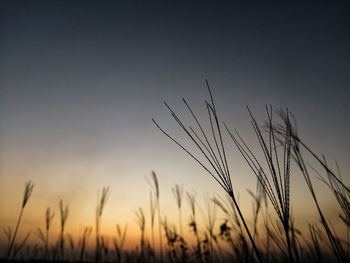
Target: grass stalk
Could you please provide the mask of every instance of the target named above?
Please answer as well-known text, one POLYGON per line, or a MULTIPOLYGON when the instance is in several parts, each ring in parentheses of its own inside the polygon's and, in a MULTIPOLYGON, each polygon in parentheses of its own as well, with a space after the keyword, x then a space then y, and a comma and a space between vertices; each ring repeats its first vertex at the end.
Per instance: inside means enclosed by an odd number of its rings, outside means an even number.
POLYGON ((191 217, 189 225, 192 229, 196 239, 196 245, 195 254, 197 257, 199 262, 202 262, 202 255, 201 244, 198 231, 198 225, 196 219, 196 207, 195 203, 196 203, 195 199, 195 195, 193 193, 189 193, 187 192, 186 194, 188 203, 191 211, 191 217))
POLYGON ((11 257, 11 253, 14 247, 15 242, 17 234, 20 224, 23 214, 24 209, 32 193, 34 186, 34 184, 30 181, 25 184, 25 188, 23 198, 22 204, 20 212, 16 225, 15 230, 12 236, 12 237, 8 250, 7 254, 7 258, 10 259, 11 257))
POLYGON ((91 227, 85 227, 84 230, 83 234, 81 238, 81 242, 80 253, 79 252, 80 256, 79 255, 80 262, 83 262, 85 258, 85 252, 87 244, 87 241, 90 235, 91 235, 92 229, 91 227))
POLYGON ((210 102, 205 101, 205 104, 208 115, 210 127, 210 138, 204 130, 202 125, 185 99, 183 101, 186 107, 193 118, 198 130, 197 132, 192 126, 186 127, 178 116, 166 102, 164 103, 173 118, 199 151, 208 164, 207 165, 192 153, 176 139, 170 135, 153 119, 152 120, 158 129, 184 151, 201 166, 204 170, 208 172, 211 176, 230 197, 239 212, 239 216, 243 223, 245 229, 248 235, 256 256, 259 262, 262 262, 262 258, 258 249, 251 235, 248 227, 236 201, 232 185, 230 173, 227 161, 226 153, 220 124, 213 98, 208 82, 206 82, 210 97, 210 102))
POLYGON ((125 241, 127 229, 128 225, 126 224, 123 231, 121 229, 120 225, 117 224, 116 226, 117 232, 117 238, 114 238, 114 245, 116 253, 117 261, 118 262, 122 262, 123 254, 123 249, 125 241))
POLYGON ((60 217, 60 227, 61 225, 60 234, 59 244, 61 260, 64 260, 65 244, 64 239, 64 234, 65 226, 69 213, 69 209, 68 205, 66 205, 64 206, 63 200, 61 200, 59 201, 60 217))
POLYGON ((162 232, 162 228, 160 202, 160 191, 158 179, 156 173, 153 171, 152 170, 151 179, 150 181, 148 178, 146 178, 148 181, 155 194, 157 207, 156 206, 158 217, 158 225, 159 243, 159 250, 160 262, 162 263, 163 261, 163 249, 162 232))
POLYGON ((54 216, 54 213, 52 212, 50 207, 47 207, 45 215, 46 236, 45 241, 45 259, 48 259, 49 257, 49 232, 52 220, 54 216))
POLYGON ((287 125, 290 125, 292 143, 293 157, 300 170, 302 173, 307 186, 308 187, 316 207, 321 220, 322 225, 327 235, 329 243, 332 249, 333 253, 336 258, 338 262, 345 262, 349 259, 346 259, 346 255, 342 246, 337 237, 336 238, 327 221, 325 217, 321 208, 314 189, 308 169, 301 150, 301 146, 315 158, 322 166, 326 171, 328 176, 335 180, 344 191, 349 192, 348 187, 329 169, 327 164, 325 160, 321 160, 314 152, 301 141, 297 133, 296 124, 293 126, 291 126, 287 113, 280 111, 279 113, 281 118, 284 122, 284 126, 280 125, 275 125, 273 128, 283 139, 287 125))
POLYGON ((184 191, 183 185, 178 185, 177 183, 173 189, 172 187, 172 191, 175 198, 178 209, 179 223, 180 234, 183 238, 183 232, 182 215, 182 211, 181 206, 182 208, 182 202, 184 191))
POLYGON ((265 172, 257 158, 236 130, 234 135, 225 125, 226 129, 237 148, 250 168, 256 176, 270 200, 283 226, 285 233, 285 238, 290 262, 294 262, 294 258, 291 247, 290 236, 290 163, 292 142, 291 141, 291 123, 290 125, 288 114, 286 119, 285 140, 281 143, 283 146, 283 158, 281 161, 278 153, 276 136, 272 121, 272 107, 266 107, 266 111, 268 118, 266 128, 268 136, 268 141, 263 137, 261 129, 248 107, 247 108, 250 115, 253 128, 258 140, 261 149, 262 149, 269 172, 265 172))
POLYGON ((101 258, 101 249, 102 249, 101 245, 101 241, 100 228, 102 215, 104 208, 105 205, 108 199, 110 191, 110 187, 109 186, 107 187, 103 187, 101 195, 101 197, 98 192, 98 201, 96 209, 96 239, 95 258, 96 262, 100 262, 101 258))
POLYGON ((138 208, 140 209, 136 212, 137 222, 138 226, 139 225, 141 233, 140 240, 140 253, 141 259, 144 259, 145 253, 145 225, 146 221, 145 220, 145 216, 142 208, 138 208))
POLYGON ((157 202, 156 203, 153 199, 153 194, 151 190, 150 195, 150 205, 151 221, 151 228, 152 244, 153 250, 155 250, 155 245, 154 228, 155 216, 156 212, 157 202))

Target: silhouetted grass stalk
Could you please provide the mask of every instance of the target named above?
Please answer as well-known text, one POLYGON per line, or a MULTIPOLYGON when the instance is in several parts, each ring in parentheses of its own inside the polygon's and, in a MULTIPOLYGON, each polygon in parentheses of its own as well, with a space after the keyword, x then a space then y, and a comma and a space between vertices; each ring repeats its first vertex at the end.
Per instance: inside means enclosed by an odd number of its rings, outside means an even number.
POLYGON ((145 218, 144 213, 142 209, 143 208, 138 208, 140 209, 136 212, 137 222, 140 228, 141 233, 140 242, 140 251, 141 259, 144 259, 145 251, 145 218))
POLYGON ((150 205, 151 221, 151 228, 152 242, 152 246, 155 251, 155 245, 154 230, 155 214, 156 212, 157 202, 153 200, 153 194, 151 190, 150 193, 150 205))
POLYGON ((177 140, 175 139, 159 126, 157 122, 153 119, 152 119, 157 128, 189 155, 212 176, 212 177, 224 190, 231 198, 237 210, 259 262, 262 262, 262 258, 248 227, 239 207, 233 190, 229 168, 227 162, 226 154, 222 136, 221 129, 213 98, 207 80, 206 82, 210 97, 210 103, 205 100, 206 109, 208 113, 211 131, 211 135, 213 143, 210 143, 208 137, 198 119, 184 98, 183 101, 193 118, 198 127, 200 134, 199 134, 190 126, 187 128, 165 101, 164 104, 168 109, 176 122, 195 145, 209 165, 208 167, 177 140), (213 171, 209 170, 213 168, 213 171))
MULTIPOLYGON (((296 128, 296 123, 294 126, 290 126, 291 134, 293 155, 294 159, 302 173, 310 192, 315 204, 321 220, 321 222, 327 235, 330 245, 335 256, 338 262, 345 262, 347 261, 345 253, 342 246, 339 241, 334 235, 325 218, 318 201, 310 176, 308 169, 301 151, 300 145, 310 153, 322 166, 326 171, 329 177, 330 176, 342 186, 345 191, 349 192, 348 187, 344 185, 342 181, 330 170, 325 162, 318 158, 316 154, 299 139, 296 128)), ((283 126, 279 125, 275 125, 274 128, 283 139, 284 137, 284 131, 287 129, 283 126)), ((285 127, 289 121, 288 117, 286 113, 282 111, 279 112, 281 118, 284 122, 285 127)))
POLYGON ((96 209, 96 241, 95 258, 96 262, 99 262, 101 259, 101 242, 100 229, 101 221, 103 210, 108 198, 110 190, 110 187, 103 187, 102 192, 100 197, 98 193, 98 203, 96 209))
POLYGON ((235 135, 231 133, 225 124, 226 129, 229 133, 233 141, 241 154, 249 166, 260 182, 266 194, 269 198, 282 224, 284 229, 288 252, 290 261, 293 263, 294 259, 291 247, 290 234, 290 168, 291 146, 291 127, 287 111, 285 133, 284 138, 286 139, 282 142, 283 148, 283 159, 282 163, 278 154, 276 137, 272 122, 272 107, 270 107, 270 111, 266 106, 266 111, 268 118, 266 128, 268 135, 268 141, 263 137, 261 129, 248 107, 247 108, 250 115, 253 128, 259 142, 259 144, 264 154, 265 160, 269 169, 269 177, 265 172, 257 158, 250 149, 236 130, 235 131, 235 135))
POLYGON ((180 234, 183 238, 183 234, 182 217, 182 212, 181 205, 182 207, 182 202, 184 191, 183 185, 179 186, 177 183, 173 189, 172 187, 172 191, 175 198, 178 209, 179 223, 180 234))
MULTIPOLYGON (((7 254, 7 258, 9 259, 14 246, 17 234, 22 217, 24 209, 32 193, 34 186, 34 184, 30 181, 25 184, 25 188, 23 198, 22 204, 20 212, 14 232, 9 246, 7 254)), ((28 237, 24 239, 27 240, 28 238, 28 237)))
POLYGON ((121 231, 121 229, 119 225, 117 223, 116 227, 117 231, 117 238, 114 238, 114 245, 116 253, 117 261, 120 262, 122 261, 123 248, 124 246, 126 235, 128 225, 126 224, 123 231, 121 231))
POLYGON ((44 247, 44 259, 48 260, 49 258, 49 250, 48 246, 49 240, 49 233, 51 222, 54 216, 54 213, 52 212, 50 207, 47 207, 45 214, 45 236, 41 228, 37 228, 37 232, 35 232, 40 239, 43 243, 44 247))
POLYGON ((90 235, 91 235, 92 229, 91 227, 85 227, 84 230, 81 240, 80 257, 79 255, 80 262, 84 261, 85 252, 87 243, 87 241, 90 235))
POLYGON ((152 180, 149 180, 149 182, 155 193, 156 199, 157 208, 158 218, 158 224, 159 230, 158 228, 159 236, 159 246, 160 262, 163 262, 163 253, 162 234, 162 226, 160 208, 160 192, 159 185, 156 173, 153 170, 152 173, 152 180))
POLYGON ((195 256, 196 254, 200 262, 202 262, 202 257, 201 244, 198 231, 196 217, 195 195, 187 192, 186 194, 187 196, 187 200, 190 207, 191 213, 191 219, 189 225, 192 229, 196 239, 196 247, 195 256))
POLYGON ((65 205, 64 207, 63 200, 61 200, 59 201, 60 217, 60 223, 61 228, 60 235, 60 243, 59 241, 60 247, 59 245, 60 249, 61 260, 64 260, 64 232, 65 226, 68 216, 69 212, 69 209, 68 205, 65 205))
POLYGON ((216 207, 215 203, 211 202, 209 198, 209 196, 205 196, 205 202, 206 206, 205 206, 207 222, 207 226, 206 226, 209 236, 209 240, 210 258, 210 262, 213 262, 214 253, 213 240, 217 239, 216 238, 214 233, 214 229, 216 220, 216 207))
POLYGON ((49 206, 46 210, 45 216, 46 230, 45 250, 45 258, 48 259, 49 247, 48 249, 49 243, 49 232, 51 223, 54 216, 54 213, 52 212, 50 207, 49 206))

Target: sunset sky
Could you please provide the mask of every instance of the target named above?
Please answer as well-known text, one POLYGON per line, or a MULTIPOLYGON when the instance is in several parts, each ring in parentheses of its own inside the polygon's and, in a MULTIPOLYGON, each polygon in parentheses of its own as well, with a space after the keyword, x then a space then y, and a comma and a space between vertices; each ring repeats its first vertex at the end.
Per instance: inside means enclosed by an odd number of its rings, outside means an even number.
MULTIPOLYGON (((183 184, 186 191, 196 191, 198 202, 203 203, 203 194, 223 194, 222 190, 205 171, 159 131, 152 122, 153 117, 164 128, 187 145, 188 141, 163 104, 164 99, 186 120, 191 119, 180 99, 186 98, 203 121, 207 122, 204 101, 209 98, 204 79, 210 83, 221 119, 241 133, 255 152, 259 152, 246 108, 248 104, 258 119, 263 123, 265 105, 287 108, 296 115, 300 135, 317 154, 325 154, 334 168, 333 160, 337 159, 346 183, 350 185, 350 121, 350 26, 349 5, 327 1, 287 4, 255 4, 208 1, 127 1, 123 4, 119 1, 1 1, 0 6, 0 227, 15 224, 19 212, 25 181, 32 180, 35 184, 34 192, 24 213, 20 233, 44 226, 44 215, 47 205, 55 210, 54 224, 58 225, 58 203, 61 199, 71 207, 66 230, 77 236, 86 225, 94 226, 94 216, 98 189, 110 185, 111 193, 103 215, 102 231, 113 233, 115 224, 129 224, 129 241, 139 234, 135 219, 135 211, 141 206, 149 216, 149 185, 146 179, 154 169, 159 178, 162 213, 177 225, 176 203, 170 189, 176 184, 183 184)), ((234 190, 240 194, 240 202, 247 217, 251 214, 251 199, 245 189, 255 189, 256 179, 233 144, 225 133, 234 190)), ((294 213, 308 220, 315 220, 315 210, 303 179, 294 167, 295 174, 292 178, 291 195, 294 213)), ((320 185, 317 192, 328 215, 336 222, 338 211, 328 190, 315 180, 320 185)), ((183 220, 188 221, 188 206, 184 200, 183 220)), ((39 242, 33 234, 31 242, 39 242)), ((5 239, 1 229, 0 242, 5 239)))

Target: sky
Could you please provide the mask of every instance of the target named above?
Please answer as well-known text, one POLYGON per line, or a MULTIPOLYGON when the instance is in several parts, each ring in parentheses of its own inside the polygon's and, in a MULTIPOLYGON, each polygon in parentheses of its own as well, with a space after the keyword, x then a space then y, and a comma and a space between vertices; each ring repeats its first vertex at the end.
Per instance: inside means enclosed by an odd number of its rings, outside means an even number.
MULTIPOLYGON (((350 85, 350 28, 349 5, 339 1, 281 3, 277 2, 257 3, 201 1, 1 1, 0 6, 0 227, 14 225, 18 215, 25 181, 32 180, 35 184, 34 191, 23 218, 23 231, 43 226, 45 209, 50 205, 56 212, 56 219, 58 225, 58 202, 60 198, 71 207, 67 229, 78 236, 86 225, 93 225, 97 193, 103 186, 111 186, 111 193, 103 217, 103 231, 114 231, 114 225, 129 223, 130 240, 139 234, 135 221, 135 212, 140 206, 148 213, 150 188, 146 179, 153 170, 157 173, 160 184, 162 213, 177 220, 176 204, 170 189, 176 184, 183 184, 186 191, 196 191, 198 200, 202 200, 203 194, 223 194, 219 187, 205 171, 159 131, 152 122, 153 117, 164 128, 183 142, 188 143, 163 104, 164 99, 186 120, 191 119, 180 99, 186 98, 203 121, 207 121, 204 102, 208 97, 205 80, 209 81, 221 120, 225 120, 230 128, 236 128, 258 153, 257 144, 246 108, 248 104, 261 123, 266 117, 264 113, 265 105, 287 108, 296 116, 300 134, 317 154, 324 153, 330 160, 337 159, 345 180, 349 185, 350 159, 349 113, 350 85)), ((226 140, 234 190, 239 194, 243 209, 249 218, 251 200, 245 189, 255 189, 256 180, 231 141, 226 140)), ((311 218, 315 210, 307 209, 310 197, 301 176, 292 178, 292 199, 295 203, 294 210, 305 218, 311 218)), ((327 191, 319 191, 320 198, 325 201, 325 209, 330 215, 336 213, 327 191)))

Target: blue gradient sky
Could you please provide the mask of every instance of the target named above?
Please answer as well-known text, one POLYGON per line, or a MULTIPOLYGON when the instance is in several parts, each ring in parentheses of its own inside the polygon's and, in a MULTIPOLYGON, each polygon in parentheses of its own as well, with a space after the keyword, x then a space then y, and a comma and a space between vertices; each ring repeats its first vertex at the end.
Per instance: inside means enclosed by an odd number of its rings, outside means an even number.
MULTIPOLYGON (((301 134, 317 153, 325 153, 331 160, 337 158, 348 184, 350 149, 349 123, 350 75, 350 26, 349 5, 327 1, 322 3, 258 4, 203 2, 134 1, 124 4, 114 1, 1 1, 0 12, 0 225, 11 224, 18 214, 14 204, 19 202, 24 182, 30 179, 36 183, 32 206, 33 212, 28 212, 27 223, 36 228, 47 205, 57 208, 58 199, 63 198, 75 209, 76 225, 92 224, 97 190, 105 185, 111 185, 112 192, 105 220, 126 222, 134 220, 134 211, 139 205, 148 209, 148 187, 145 177, 153 170, 157 171, 163 192, 164 213, 173 211, 176 206, 170 189, 175 183, 184 184, 187 189, 195 188, 199 194, 220 191, 212 179, 155 128, 151 120, 155 118, 160 124, 179 138, 183 137, 162 103, 164 99, 181 113, 185 112, 180 99, 185 96, 201 117, 205 119, 203 101, 207 96, 204 79, 209 79, 222 119, 232 127, 237 128, 252 145, 256 145, 245 106, 249 105, 260 120, 264 118, 264 106, 269 103, 276 107, 288 107, 297 117, 301 134)), ((255 179, 229 140, 234 185, 244 201, 246 188, 255 189, 255 179)), ((293 198, 305 198, 301 177, 292 181, 297 191, 293 198)))

